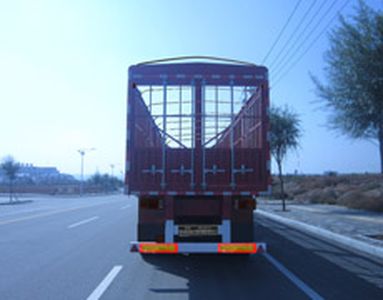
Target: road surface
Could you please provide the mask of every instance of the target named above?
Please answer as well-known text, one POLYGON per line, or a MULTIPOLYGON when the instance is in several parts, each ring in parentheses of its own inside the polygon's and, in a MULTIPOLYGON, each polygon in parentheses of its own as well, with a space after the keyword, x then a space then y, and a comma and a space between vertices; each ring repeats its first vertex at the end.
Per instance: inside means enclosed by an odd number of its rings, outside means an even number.
POLYGON ((111 196, 37 201, 19 206, 0 206, 0 299, 192 299, 383 299, 383 262, 354 253, 322 240, 255 215, 256 223, 256 240, 268 242, 269 254, 253 256, 249 258, 205 255, 183 256, 152 256, 144 260, 139 254, 129 252, 129 242, 135 239, 137 204, 135 199, 125 196, 115 195, 111 196))

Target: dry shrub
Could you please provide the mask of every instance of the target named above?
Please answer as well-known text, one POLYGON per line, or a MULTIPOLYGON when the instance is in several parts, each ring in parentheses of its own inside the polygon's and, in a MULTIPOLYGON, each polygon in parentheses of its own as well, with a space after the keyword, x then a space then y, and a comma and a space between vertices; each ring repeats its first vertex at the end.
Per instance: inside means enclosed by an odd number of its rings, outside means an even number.
MULTIPOLYGON (((317 175, 307 176, 285 176, 285 191, 289 198, 297 201, 304 202, 332 204, 337 204, 346 206, 346 207, 377 211, 383 211, 383 178, 381 175, 367 174, 354 174, 350 175, 322 176, 317 175)), ((279 182, 278 178, 274 178, 273 186, 274 192, 274 197, 279 198, 280 196, 279 182)))
POLYGON ((376 189, 367 191, 358 190, 350 191, 339 197, 338 202, 341 205, 351 208, 368 210, 373 211, 383 212, 383 189, 376 189))
POLYGON ((285 185, 285 190, 289 196, 296 198, 295 197, 295 196, 301 194, 305 192, 306 190, 300 183, 295 181, 290 181, 292 182, 287 182, 285 185))
POLYGON ((296 197, 298 201, 308 201, 312 203, 319 204, 335 204, 336 202, 336 195, 332 187, 326 187, 328 188, 320 189, 315 189, 299 195, 296 197))

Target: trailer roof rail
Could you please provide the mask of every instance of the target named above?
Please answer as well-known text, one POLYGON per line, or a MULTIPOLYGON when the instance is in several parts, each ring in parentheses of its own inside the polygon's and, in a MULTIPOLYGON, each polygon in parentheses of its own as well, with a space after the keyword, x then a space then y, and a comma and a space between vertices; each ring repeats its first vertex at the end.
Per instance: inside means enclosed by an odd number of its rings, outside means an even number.
POLYGON ((174 57, 166 58, 138 63, 137 66, 143 65, 158 64, 168 62, 186 60, 199 60, 197 59, 204 60, 209 60, 223 62, 229 63, 236 64, 251 66, 257 66, 256 64, 244 61, 212 56, 177 56, 179 57, 174 57))

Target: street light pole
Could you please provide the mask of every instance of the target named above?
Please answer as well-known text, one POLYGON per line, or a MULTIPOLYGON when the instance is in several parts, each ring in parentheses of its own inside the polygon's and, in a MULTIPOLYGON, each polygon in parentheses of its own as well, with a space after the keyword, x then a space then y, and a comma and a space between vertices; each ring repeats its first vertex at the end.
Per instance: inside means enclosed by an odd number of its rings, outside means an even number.
POLYGON ((80 192, 80 196, 83 196, 84 192, 84 157, 86 153, 91 151, 95 150, 95 148, 92 148, 88 149, 79 149, 78 151, 81 157, 81 171, 80 192))
POLYGON ((111 172, 111 177, 115 176, 114 175, 114 169, 115 165, 114 164, 110 164, 111 172))

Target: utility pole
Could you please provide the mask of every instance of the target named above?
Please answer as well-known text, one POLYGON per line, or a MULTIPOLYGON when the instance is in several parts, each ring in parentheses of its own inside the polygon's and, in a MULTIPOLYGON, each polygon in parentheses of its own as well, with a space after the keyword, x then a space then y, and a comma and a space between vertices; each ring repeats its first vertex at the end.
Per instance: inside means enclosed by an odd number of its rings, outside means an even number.
POLYGON ((83 196, 84 192, 84 157, 87 152, 93 151, 96 149, 94 148, 90 148, 86 149, 79 149, 78 151, 81 157, 81 173, 80 190, 80 196, 83 196))

